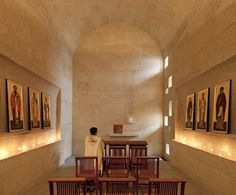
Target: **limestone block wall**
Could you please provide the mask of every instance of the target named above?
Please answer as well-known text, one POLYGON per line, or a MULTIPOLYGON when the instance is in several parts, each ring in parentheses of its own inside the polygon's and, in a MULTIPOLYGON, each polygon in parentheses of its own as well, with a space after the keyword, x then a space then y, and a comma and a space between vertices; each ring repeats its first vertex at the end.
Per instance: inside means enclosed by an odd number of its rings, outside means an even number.
MULTIPOLYGON (((229 164, 227 159, 233 159, 230 162, 230 168, 233 172, 236 166, 235 159, 235 134, 235 124, 234 120, 235 108, 235 102, 234 98, 236 89, 234 85, 236 68, 235 63, 235 37, 236 3, 233 1, 207 1, 198 12, 189 24, 175 45, 168 51, 165 54, 169 56, 169 65, 165 72, 165 87, 167 87, 167 81, 169 76, 173 75, 173 85, 165 99, 165 115, 167 112, 169 99, 174 101, 174 115, 169 118, 169 128, 172 131, 165 131, 164 140, 164 147, 166 143, 171 144, 171 139, 176 138, 185 144, 179 144, 173 143, 170 152, 171 162, 208 190, 210 194, 233 194, 235 183, 235 176, 226 168, 229 164), (232 93, 231 116, 232 120, 231 135, 220 135, 209 132, 208 133, 191 131, 184 129, 184 122, 186 95, 206 87, 210 87, 210 112, 212 112, 214 85, 229 79, 232 79, 232 93), (219 181, 214 179, 219 177, 219 181)), ((210 115, 210 123, 212 119, 212 115, 210 115)))
MULTIPOLYGON (((54 28, 49 18, 37 17, 29 12, 28 8, 24 7, 21 1, 8 1, 2 0, 0 8, 0 53, 12 61, 18 66, 21 66, 28 71, 30 71, 38 77, 53 85, 57 86, 60 90, 57 97, 59 102, 59 105, 53 105, 60 108, 57 114, 59 118, 54 125, 59 127, 59 136, 63 140, 59 143, 51 144, 51 149, 47 146, 38 148, 32 158, 32 152, 26 152, 22 155, 13 157, 14 161, 17 162, 23 159, 27 160, 22 169, 18 169, 13 162, 8 164, 3 174, 13 184, 17 180, 16 184, 19 183, 15 189, 11 189, 14 187, 8 187, 8 183, 6 179, 2 180, 0 194, 22 194, 25 185, 21 186, 19 182, 22 177, 26 180, 31 182, 27 183, 27 188, 33 187, 35 181, 39 178, 37 174, 32 174, 34 169, 33 165, 36 160, 38 166, 45 166, 45 169, 40 169, 41 174, 46 174, 48 170, 53 170, 67 158, 71 155, 72 125, 72 55, 65 42, 58 32, 56 28, 54 28), (54 162, 49 166, 46 165, 47 159, 49 163, 52 161, 54 162), (11 179, 10 174, 15 178, 11 179), (38 152, 42 154, 37 156, 38 152)), ((24 77, 24 82, 37 85, 37 82, 31 77, 24 77)), ((17 139, 20 142, 29 141, 30 137, 26 137, 19 135, 17 139)), ((8 69, 8 62, 4 62, 1 57, 1 67, 8 69)), ((9 160, 0 161, 0 164, 7 162, 9 160)), ((47 85, 46 89, 51 89, 47 85)), ((1 127, 5 127, 3 123, 1 127)), ((3 137, 2 135, 1 135, 1 142, 3 137)), ((9 143, 13 143, 12 139, 9 143)))
POLYGON ((177 167, 185 171, 189 176, 190 174, 192 179, 202 186, 205 191, 204 195, 211 195, 215 194, 226 195, 234 195, 236 190, 235 184, 236 182, 236 177, 235 173, 236 169, 235 162, 206 152, 198 149, 192 148, 194 147, 184 145, 184 144, 173 141, 172 144, 173 149, 172 156, 172 163, 177 167))
POLYGON ((6 56, 13 61, 52 83, 61 88, 61 127, 62 138, 65 139, 66 145, 64 149, 65 154, 64 159, 71 155, 72 117, 72 56, 66 44, 50 23, 45 23, 27 12, 22 5, 15 1, 10 3, 9 1, 3 1, 0 7, 1 13, 0 42, 0 53, 6 56))
POLYGON ((125 24, 114 23, 104 26, 89 34, 80 44, 76 54, 73 69, 73 154, 83 154, 84 148, 84 137, 89 134, 89 128, 93 126, 98 127, 98 134, 105 139, 113 139, 108 135, 113 132, 113 124, 124 124, 124 133, 137 133, 138 137, 126 138, 123 137, 119 139, 136 139, 147 140, 149 144, 149 154, 156 155, 161 154, 162 146, 162 123, 163 119, 162 115, 163 103, 162 97, 163 91, 162 61, 160 49, 154 40, 147 34, 138 28, 125 24), (127 124, 128 117, 133 117, 134 124, 127 124))
POLYGON ((28 194, 27 191, 31 189, 31 188, 44 180, 46 182, 47 178, 44 177, 57 167, 61 157, 62 153, 62 148, 64 143, 56 142, 57 143, 50 144, 40 148, 32 150, 28 152, 15 156, 0 161, 0 193, 2 195, 13 195, 28 194))
POLYGON ((6 1, 2 1, 0 6, 1 12, 0 42, 0 53, 6 56, 13 61, 38 75, 44 79, 52 83, 61 88, 61 116, 62 138, 65 139, 66 144, 65 151, 65 158, 71 154, 71 145, 72 111, 72 55, 63 39, 56 30, 49 22, 45 23, 29 13, 23 6, 16 1, 12 2, 6 1))

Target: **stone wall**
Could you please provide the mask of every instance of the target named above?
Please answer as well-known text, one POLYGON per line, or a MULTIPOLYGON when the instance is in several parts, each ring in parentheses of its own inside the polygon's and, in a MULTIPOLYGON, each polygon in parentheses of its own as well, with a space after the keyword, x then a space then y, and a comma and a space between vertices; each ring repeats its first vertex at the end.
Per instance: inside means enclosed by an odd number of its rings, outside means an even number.
POLYGON ((233 120, 235 112, 235 102, 234 98, 236 89, 234 85, 236 68, 235 63, 235 37, 236 3, 232 1, 208 1, 202 7, 197 14, 188 25, 184 32, 172 49, 165 54, 169 56, 169 65, 165 72, 165 88, 167 85, 167 79, 171 74, 173 77, 173 86, 169 91, 169 95, 166 96, 165 111, 167 113, 169 100, 174 100, 174 115, 169 118, 169 128, 172 131, 165 131, 164 140, 164 147, 166 143, 171 144, 171 139, 175 138, 179 140, 183 139, 184 144, 179 144, 173 143, 170 153, 171 162, 208 190, 210 194, 233 194, 235 183, 235 175, 230 174, 230 170, 224 168, 229 165, 228 159, 233 159, 230 163, 230 168, 233 172, 236 166, 235 159, 235 135, 220 135, 209 132, 198 132, 184 129, 184 123, 186 95, 206 87, 210 87, 210 119, 209 123, 211 125, 214 85, 226 80, 232 79, 232 101, 231 108, 232 128, 231 133, 235 134, 235 123, 233 120), (223 153, 229 150, 228 155, 223 153))
POLYGON ((236 182, 235 172, 236 170, 235 161, 228 160, 210 153, 188 146, 184 144, 173 141, 172 144, 173 150, 171 158, 172 158, 172 164, 178 168, 184 171, 189 176, 191 176, 191 179, 200 185, 205 191, 204 195, 214 195, 218 194, 223 195, 234 195, 236 190, 235 184, 236 182))
POLYGON ((65 143, 59 142, 55 142, 57 143, 50 144, 40 148, 32 150, 22 154, 5 159, 0 161, 0 181, 1 179, 0 188, 0 195, 16 195, 27 194, 27 191, 31 189, 31 188, 44 180, 46 184, 48 178, 45 178, 45 175, 49 175, 49 173, 57 167, 58 167, 60 159, 62 155, 62 148, 65 143))
MULTIPOLYGON (((19 1, 4 1, 1 2, 0 11, 0 51, 1 55, 6 56, 16 66, 22 66, 26 71, 29 71, 37 77, 55 86, 59 89, 57 99, 60 102, 55 106, 59 108, 57 113, 58 119, 55 126, 59 127, 59 136, 63 141, 48 146, 40 147, 35 151, 25 152, 24 154, 0 161, 1 166, 7 162, 7 167, 2 174, 3 168, 0 175, 5 176, 0 189, 0 194, 22 194, 24 189, 32 187, 39 178, 37 174, 33 174, 35 168, 33 167, 36 161, 36 166, 45 167, 40 170, 41 174, 46 174, 47 171, 55 169, 60 164, 71 155, 72 125, 72 55, 64 40, 50 22, 45 22, 45 18, 39 18, 29 12, 28 8, 24 7, 19 1), (19 169, 17 161, 27 161, 22 165, 24 168, 19 169), (9 182, 3 182, 7 179, 13 183, 15 187, 8 186, 9 182), (26 186, 20 181, 23 176, 26 186), (53 161, 48 167, 46 164, 48 160, 48 164, 53 161), (8 161, 13 161, 17 163, 9 163, 8 161), (41 155, 36 155, 40 153, 41 155)), ((30 137, 26 138, 22 134, 16 137, 18 142, 22 143, 25 139, 29 141, 30 137)), ((1 56, 1 67, 7 69, 8 60, 4 62, 6 59, 1 56)), ((26 80, 33 78, 31 77, 25 77, 23 82, 37 85, 36 81, 26 80)), ((6 134, 1 135, 1 142, 6 134)), ((14 142, 14 138, 10 143, 14 142)), ((51 87, 45 87, 49 89, 51 87)))
POLYGON ((113 139, 108 135, 113 132, 113 124, 123 124, 124 128, 124 133, 137 133, 138 137, 127 138, 123 137, 120 139, 136 139, 147 140, 149 144, 149 154, 156 155, 161 154, 162 146, 162 107, 163 103, 162 98, 163 89, 162 62, 161 54, 158 45, 148 34, 137 28, 126 24, 119 24, 114 23, 103 27, 89 34, 80 44, 75 58, 73 72, 73 154, 83 154, 84 148, 84 137, 89 134, 89 128, 93 126, 99 127, 98 134, 105 139, 113 139), (134 121, 133 125, 127 123, 128 117, 132 117, 134 121))

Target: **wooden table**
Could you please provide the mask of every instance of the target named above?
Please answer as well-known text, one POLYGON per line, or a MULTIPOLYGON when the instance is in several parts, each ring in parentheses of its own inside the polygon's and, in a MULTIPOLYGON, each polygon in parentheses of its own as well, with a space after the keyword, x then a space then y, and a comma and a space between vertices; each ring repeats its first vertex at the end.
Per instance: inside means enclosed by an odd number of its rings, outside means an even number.
POLYGON ((142 141, 135 140, 137 141, 131 141, 125 140, 127 141, 121 141, 107 140, 103 140, 105 153, 105 164, 106 162, 105 167, 107 164, 107 150, 109 146, 125 146, 127 147, 128 145, 128 150, 129 152, 129 148, 133 146, 146 146, 148 145, 147 141, 141 140, 142 141))
POLYGON ((108 145, 131 145, 144 146, 148 145, 147 141, 121 141, 107 140, 103 140, 103 141, 105 145, 105 147, 108 145))

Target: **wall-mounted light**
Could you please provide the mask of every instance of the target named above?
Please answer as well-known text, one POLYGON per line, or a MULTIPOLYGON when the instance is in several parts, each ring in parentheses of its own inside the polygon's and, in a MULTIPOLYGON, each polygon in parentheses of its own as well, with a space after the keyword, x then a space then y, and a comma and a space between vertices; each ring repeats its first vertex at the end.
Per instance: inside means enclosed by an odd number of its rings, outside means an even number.
POLYGON ((37 138, 41 140, 35 140, 34 142, 30 141, 28 143, 24 141, 25 142, 14 147, 9 146, 9 147, 1 145, 0 146, 0 160, 2 160, 10 157, 16 155, 20 154, 24 152, 29 151, 34 149, 39 148, 45 145, 56 142, 58 140, 60 140, 54 135, 50 137, 49 137, 46 142, 46 138, 37 138))
POLYGON ((127 123, 130 124, 134 124, 134 120, 133 117, 129 116, 127 119, 127 123))
POLYGON ((0 160, 8 157, 9 156, 9 152, 5 149, 0 149, 0 160))
POLYGON ((236 161, 236 156, 234 155, 232 155, 232 149, 228 147, 230 146, 224 144, 220 149, 218 146, 218 144, 215 148, 214 145, 207 145, 207 144, 203 142, 199 142, 195 139, 197 138, 190 137, 192 138, 185 137, 187 136, 179 135, 181 136, 176 136, 175 142, 176 141, 183 144, 193 147, 215 155, 219 156, 223 158, 229 159, 235 161, 236 161))

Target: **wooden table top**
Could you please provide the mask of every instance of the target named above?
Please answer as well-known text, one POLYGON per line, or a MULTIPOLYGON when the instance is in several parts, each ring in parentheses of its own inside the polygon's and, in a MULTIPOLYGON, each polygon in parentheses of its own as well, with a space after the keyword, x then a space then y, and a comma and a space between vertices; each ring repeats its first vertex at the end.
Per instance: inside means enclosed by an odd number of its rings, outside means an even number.
POLYGON ((78 177, 74 178, 50 178, 49 177, 48 182, 85 182, 86 180, 86 178, 82 177, 78 177))
POLYGON ((149 181, 152 182, 182 182, 186 183, 186 180, 182 178, 149 178, 149 181))
POLYGON ((134 182, 136 181, 136 178, 132 177, 121 177, 123 178, 115 177, 99 177, 98 180, 101 181, 106 182, 119 181, 117 182, 121 181, 134 182))
POLYGON ((128 140, 124 141, 120 141, 108 140, 103 140, 104 144, 107 145, 148 145, 147 141, 141 140, 143 141, 136 141, 138 140, 134 141, 126 141, 128 140))

